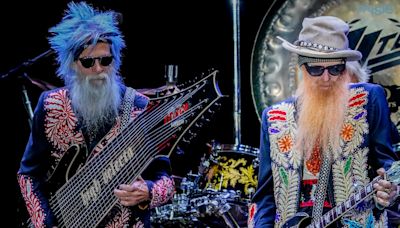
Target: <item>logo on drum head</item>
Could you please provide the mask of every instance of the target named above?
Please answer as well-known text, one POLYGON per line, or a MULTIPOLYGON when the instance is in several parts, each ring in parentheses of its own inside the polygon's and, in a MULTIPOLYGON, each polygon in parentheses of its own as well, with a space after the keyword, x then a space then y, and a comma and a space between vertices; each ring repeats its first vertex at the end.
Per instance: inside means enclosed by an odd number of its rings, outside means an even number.
POLYGON ((211 188, 219 191, 224 189, 227 190, 234 190, 239 193, 244 200, 251 198, 255 191, 258 181, 257 174, 258 176, 258 169, 257 158, 259 150, 248 146, 241 145, 217 144, 213 149, 213 154, 212 158, 215 162, 208 162, 213 165, 207 169, 206 177, 207 181, 206 188, 211 188))

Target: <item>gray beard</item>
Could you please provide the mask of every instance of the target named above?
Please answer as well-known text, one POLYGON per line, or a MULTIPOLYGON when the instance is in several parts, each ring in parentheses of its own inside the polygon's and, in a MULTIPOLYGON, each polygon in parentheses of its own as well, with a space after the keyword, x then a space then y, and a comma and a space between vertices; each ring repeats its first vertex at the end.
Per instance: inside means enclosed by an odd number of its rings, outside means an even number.
POLYGON ((98 75, 92 75, 88 76, 80 75, 75 76, 73 80, 71 80, 70 91, 72 106, 75 111, 82 122, 82 126, 92 135, 96 134, 107 125, 115 121, 118 112, 118 108, 121 102, 120 87, 121 83, 118 79, 118 76, 114 74, 110 75, 103 73, 98 75), (93 83, 95 78, 105 78, 101 85, 93 83))

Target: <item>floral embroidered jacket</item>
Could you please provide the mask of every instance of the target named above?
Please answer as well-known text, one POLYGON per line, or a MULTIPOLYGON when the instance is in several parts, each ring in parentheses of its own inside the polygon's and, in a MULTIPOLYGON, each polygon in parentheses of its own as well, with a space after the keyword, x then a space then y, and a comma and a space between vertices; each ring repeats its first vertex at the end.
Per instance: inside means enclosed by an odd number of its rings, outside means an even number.
MULTIPOLYGON (((342 151, 334 153, 332 164, 333 200, 336 205, 348 199, 350 195, 355 193, 358 187, 367 185, 377 174, 376 170, 381 167, 388 169, 396 158, 392 148, 390 133, 390 122, 386 98, 383 88, 378 85, 365 83, 350 84, 350 97, 347 112, 341 134, 341 144, 342 151)), ((249 217, 249 227, 281 227, 285 221, 299 211, 300 186, 304 161, 293 148, 297 125, 295 119, 296 112, 295 99, 291 98, 276 105, 267 108, 263 111, 260 144, 260 164, 257 190, 252 199, 249 217)), ((370 199, 366 207, 359 207, 346 214, 346 223, 342 226, 351 227, 387 227, 386 212, 373 209, 374 205, 370 199)))
MULTIPOLYGON (((57 223, 55 217, 50 209, 46 190, 47 184, 46 179, 52 174, 60 160, 71 145, 77 144, 81 147, 90 148, 89 152, 95 155, 102 152, 102 148, 111 140, 116 137, 121 130, 121 119, 118 115, 114 123, 110 124, 109 128, 98 135, 94 138, 101 139, 100 142, 96 141, 89 144, 80 122, 77 116, 72 109, 68 89, 64 87, 42 93, 35 109, 31 135, 23 156, 18 174, 18 179, 22 194, 31 218, 31 223, 36 227, 51 227, 57 223)), ((118 203, 108 214, 101 223, 100 227, 150 227, 150 209, 165 203, 172 198, 174 190, 174 186, 170 171, 170 162, 168 158, 164 157, 155 159, 145 170, 141 175, 146 181, 150 194, 151 199, 148 203, 150 207, 126 207, 122 206, 118 203)), ((136 117, 146 108, 148 101, 148 97, 136 92, 134 98, 130 116, 131 121, 136 117)), ((121 95, 125 94, 126 87, 121 87, 121 95)))

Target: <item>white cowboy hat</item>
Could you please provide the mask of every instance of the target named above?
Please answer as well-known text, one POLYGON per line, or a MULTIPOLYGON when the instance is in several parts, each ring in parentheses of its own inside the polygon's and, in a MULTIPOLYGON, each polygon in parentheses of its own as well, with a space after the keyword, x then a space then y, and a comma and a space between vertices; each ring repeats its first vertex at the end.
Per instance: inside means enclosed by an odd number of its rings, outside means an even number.
POLYGON ((321 16, 313 18, 306 18, 303 20, 302 27, 298 40, 292 44, 286 40, 278 36, 277 38, 283 41, 282 46, 286 49, 299 55, 314 58, 319 58, 328 59, 332 58, 337 59, 344 58, 348 61, 356 61, 362 59, 362 54, 358 51, 350 49, 347 35, 349 28, 348 24, 336 17, 330 16, 321 16))

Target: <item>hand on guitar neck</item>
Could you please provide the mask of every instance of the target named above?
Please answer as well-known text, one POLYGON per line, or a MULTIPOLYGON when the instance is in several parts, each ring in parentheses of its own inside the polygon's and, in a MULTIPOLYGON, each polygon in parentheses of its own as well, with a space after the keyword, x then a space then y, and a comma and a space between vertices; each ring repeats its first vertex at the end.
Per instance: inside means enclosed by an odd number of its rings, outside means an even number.
POLYGON ((373 186, 376 191, 374 199, 376 204, 378 208, 382 209, 385 207, 391 206, 397 198, 398 194, 397 190, 398 186, 394 183, 388 181, 385 177, 385 169, 381 168, 377 170, 377 172, 383 179, 379 180, 378 182, 373 184, 373 186))

